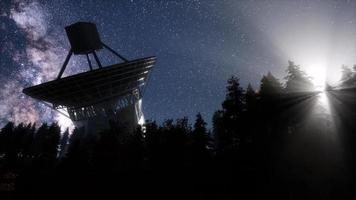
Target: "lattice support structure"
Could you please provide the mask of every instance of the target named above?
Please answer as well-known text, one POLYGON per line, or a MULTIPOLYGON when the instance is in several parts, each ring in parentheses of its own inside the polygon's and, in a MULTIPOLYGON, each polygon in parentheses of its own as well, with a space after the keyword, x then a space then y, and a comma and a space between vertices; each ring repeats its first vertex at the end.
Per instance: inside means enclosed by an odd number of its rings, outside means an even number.
POLYGON ((156 61, 156 57, 150 57, 133 60, 128 60, 110 47, 102 42, 99 35, 95 24, 88 22, 79 22, 65 27, 71 48, 58 74, 57 79, 24 89, 24 93, 36 99, 46 102, 46 105, 52 104, 54 109, 60 110, 64 109, 68 111, 69 116, 77 127, 84 127, 92 132, 107 128, 112 121, 124 126, 130 131, 136 128, 137 124, 142 123, 143 119, 142 105, 142 98, 149 73, 156 61), (62 77, 72 55, 85 55, 89 66, 89 71, 66 77, 62 77), (120 63, 103 67, 96 51, 105 49, 118 57, 124 63, 120 63), (94 69, 89 55, 93 56, 97 64, 98 68, 94 69))
POLYGON ((115 122, 116 124, 124 126, 126 130, 133 131, 138 125, 144 121, 141 103, 149 72, 155 63, 155 57, 149 57, 106 67, 59 79, 28 88, 24 89, 24 93, 32 97, 52 104, 54 109, 60 110, 64 109, 68 111, 69 116, 77 127, 84 127, 92 132, 107 128, 109 127, 110 122, 115 122))

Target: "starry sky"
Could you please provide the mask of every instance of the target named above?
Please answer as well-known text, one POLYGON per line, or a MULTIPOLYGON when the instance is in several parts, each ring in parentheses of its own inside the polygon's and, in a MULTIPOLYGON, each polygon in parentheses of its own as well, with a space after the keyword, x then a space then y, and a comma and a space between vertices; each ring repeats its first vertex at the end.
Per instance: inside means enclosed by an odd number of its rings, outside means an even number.
MULTIPOLYGON (((257 90, 261 77, 269 71, 283 81, 288 60, 292 60, 313 77, 315 84, 322 84, 326 81, 336 85, 340 75, 340 66, 344 64, 350 66, 356 63, 356 1, 308 1, 260 0, 256 1, 212 0, 128 0, 50 1, 32 0, 34 1, 2 0, 0 4, 0 77, 3 87, 0 91, 0 125, 10 120, 17 122, 41 122, 57 120, 63 125, 68 125, 68 120, 47 107, 21 93, 22 88, 54 79, 58 73, 70 46, 63 27, 79 21, 88 21, 96 23, 103 42, 110 46, 128 59, 133 59, 155 55, 159 59, 151 74, 143 99, 145 118, 161 122, 165 119, 187 116, 192 120, 199 111, 210 124, 213 112, 220 108, 225 95, 226 80, 232 75, 239 77, 243 86, 251 83, 257 90)), ((89 70, 84 56, 74 56, 66 69, 65 76, 89 70)), ((99 56, 105 65, 116 63, 116 58, 100 52, 99 56)))

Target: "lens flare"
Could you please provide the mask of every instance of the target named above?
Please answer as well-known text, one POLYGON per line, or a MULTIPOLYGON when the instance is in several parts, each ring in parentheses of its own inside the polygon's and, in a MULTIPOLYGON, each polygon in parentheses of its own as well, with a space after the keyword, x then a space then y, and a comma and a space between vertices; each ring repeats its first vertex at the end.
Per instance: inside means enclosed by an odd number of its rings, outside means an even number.
POLYGON ((316 64, 311 64, 311 65, 306 67, 306 73, 310 76, 315 88, 315 90, 319 91, 323 91, 325 89, 325 85, 327 80, 327 74, 325 66, 322 65, 324 64, 320 64, 314 63, 316 64))

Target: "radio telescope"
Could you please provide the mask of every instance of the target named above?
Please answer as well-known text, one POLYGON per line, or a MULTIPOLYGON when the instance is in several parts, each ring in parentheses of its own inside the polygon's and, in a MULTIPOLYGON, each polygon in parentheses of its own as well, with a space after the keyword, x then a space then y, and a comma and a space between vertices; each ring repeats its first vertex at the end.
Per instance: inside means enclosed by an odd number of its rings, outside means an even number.
POLYGON ((93 133, 97 131, 109 128, 111 123, 118 125, 126 131, 131 132, 136 129, 138 124, 143 124, 144 120, 142 109, 142 98, 149 73, 156 61, 155 56, 131 60, 126 59, 101 41, 95 24, 87 22, 78 22, 65 28, 71 47, 62 67, 56 79, 51 81, 23 89, 23 93, 31 97, 51 105, 54 109, 58 110, 65 109, 76 127, 84 127, 86 133, 93 133), (61 78, 70 59, 73 54, 76 55, 85 55, 88 60, 89 71, 61 78), (108 66, 102 66, 99 58, 96 52, 105 48, 119 58, 122 62, 108 66), (90 57, 93 57, 98 67, 94 69, 90 57))

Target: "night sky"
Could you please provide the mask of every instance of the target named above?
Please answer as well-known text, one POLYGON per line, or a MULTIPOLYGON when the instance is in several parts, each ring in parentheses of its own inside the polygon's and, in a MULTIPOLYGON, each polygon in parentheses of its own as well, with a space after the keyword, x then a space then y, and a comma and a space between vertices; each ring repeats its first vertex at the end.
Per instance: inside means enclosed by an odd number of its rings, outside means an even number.
MULTIPOLYGON (((340 65, 345 64, 351 66, 356 62, 356 1, 277 1, 193 0, 147 0, 91 1, 16 1, 0 0, 0 79, 3 87, 0 91, 0 125, 10 120, 17 122, 39 122, 59 120, 62 125, 67 124, 65 118, 57 114, 47 107, 21 93, 22 88, 54 79, 58 73, 69 48, 64 27, 78 21, 88 21, 96 23, 103 42, 110 46, 128 59, 133 59, 155 55, 159 59, 150 76, 143 101, 145 118, 160 121, 166 119, 186 116, 192 119, 199 111, 210 124, 212 113, 221 107, 221 103, 224 99, 226 80, 232 75, 239 77, 244 87, 250 82, 257 90, 262 75, 270 71, 282 81, 288 61, 292 60, 313 77, 315 85, 322 84, 326 81, 335 85, 340 75, 340 65)), ((68 75, 89 70, 84 56, 74 56, 69 64, 66 73, 68 75)), ((104 51, 98 54, 104 64, 113 64, 119 60, 104 51)))

